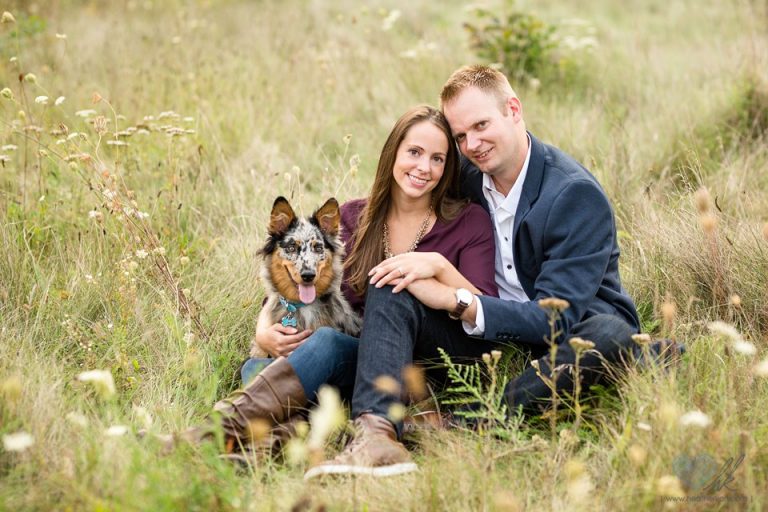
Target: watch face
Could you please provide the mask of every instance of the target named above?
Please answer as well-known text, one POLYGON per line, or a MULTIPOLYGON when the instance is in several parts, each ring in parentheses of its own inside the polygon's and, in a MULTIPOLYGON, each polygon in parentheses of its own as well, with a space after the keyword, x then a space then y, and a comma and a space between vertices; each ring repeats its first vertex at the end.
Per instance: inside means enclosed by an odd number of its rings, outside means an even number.
POLYGON ((465 305, 469 305, 473 299, 473 294, 468 290, 463 288, 459 288, 456 293, 457 299, 459 302, 465 305))

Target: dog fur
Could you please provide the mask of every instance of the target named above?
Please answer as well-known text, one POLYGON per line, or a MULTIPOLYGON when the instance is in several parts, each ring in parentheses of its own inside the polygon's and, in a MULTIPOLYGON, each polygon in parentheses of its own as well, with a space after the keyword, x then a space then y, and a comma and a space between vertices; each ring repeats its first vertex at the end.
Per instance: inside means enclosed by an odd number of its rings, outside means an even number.
MULTIPOLYGON (((294 312, 298 331, 326 326, 332 327, 352 336, 358 337, 363 320, 351 308, 341 292, 343 269, 344 246, 339 238, 340 212, 338 202, 333 198, 329 199, 309 218, 298 218, 285 197, 276 198, 271 211, 267 242, 259 253, 264 257, 261 277, 269 295, 263 307, 270 312, 271 323, 279 323, 288 312, 280 300, 281 296, 291 302, 305 304, 294 312)), ((267 353, 253 340, 250 353, 252 357, 266 357, 267 353)))

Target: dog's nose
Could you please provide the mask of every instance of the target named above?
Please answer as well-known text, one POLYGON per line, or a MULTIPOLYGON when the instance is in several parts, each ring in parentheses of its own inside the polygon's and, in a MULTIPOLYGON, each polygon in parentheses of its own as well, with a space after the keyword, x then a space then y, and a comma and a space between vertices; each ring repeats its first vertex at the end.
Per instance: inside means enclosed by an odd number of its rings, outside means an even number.
POLYGON ((303 272, 302 271, 301 276, 303 282, 308 283, 313 281, 316 275, 314 272, 303 272))

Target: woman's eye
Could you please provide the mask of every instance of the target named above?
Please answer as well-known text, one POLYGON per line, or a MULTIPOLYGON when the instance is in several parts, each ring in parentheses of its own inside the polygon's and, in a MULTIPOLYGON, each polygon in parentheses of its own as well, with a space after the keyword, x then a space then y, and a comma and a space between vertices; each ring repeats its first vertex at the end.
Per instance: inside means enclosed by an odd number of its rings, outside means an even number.
POLYGON ((419 151, 417 149, 413 148, 412 148, 408 150, 408 151, 411 156, 417 156, 419 155, 419 151))
POLYGON ((439 163, 443 163, 444 161, 443 157, 439 156, 436 156, 433 158, 435 162, 439 163))

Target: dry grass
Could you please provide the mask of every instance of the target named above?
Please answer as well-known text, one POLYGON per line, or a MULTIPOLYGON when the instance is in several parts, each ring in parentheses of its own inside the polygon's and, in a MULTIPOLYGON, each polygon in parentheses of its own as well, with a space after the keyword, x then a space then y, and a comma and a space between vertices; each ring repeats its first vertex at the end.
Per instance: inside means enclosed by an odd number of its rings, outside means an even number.
POLYGON ((750 1, 518 2, 550 22, 579 17, 593 25, 600 46, 583 58, 584 83, 518 87, 533 132, 579 157, 597 175, 613 200, 621 233, 623 282, 639 305, 645 326, 686 343, 689 351, 676 370, 628 375, 616 393, 600 393, 577 430, 565 419, 554 442, 542 422, 510 427, 510 442, 458 431, 427 436, 415 447, 420 473, 390 480, 345 479, 304 485, 301 467, 274 462, 244 474, 217 458, 212 447, 163 455, 155 442, 104 434, 110 426, 125 425, 132 432, 146 425, 145 409, 157 430, 179 429, 200 420, 214 400, 237 386, 235 371, 247 350, 261 298, 255 259, 273 197, 289 195, 307 210, 329 195, 348 200, 367 191, 383 139, 397 115, 416 102, 434 103, 442 82, 454 68, 471 60, 460 26, 469 16, 462 3, 392 2, 366 8, 353 1, 256 3, 221 0, 193 2, 124 2, 61 0, 10 5, 16 22, 0 26, 0 88, 9 87, 14 99, 0 98, 0 153, 7 156, 0 169, 0 205, 5 216, 0 233, 0 435, 28 431, 35 443, 22 453, 0 451, 0 509, 15 510, 283 510, 287 509, 462 510, 711 508, 763 510, 768 458, 768 388, 754 365, 768 357, 768 261, 765 128, 768 14, 764 2, 750 1), (720 463, 742 454, 746 457, 718 497, 745 495, 749 501, 665 503, 662 496, 678 493, 673 464, 677 456, 706 453, 720 463), (714 319, 731 323, 758 349, 755 356, 740 355, 730 342, 705 328, 714 319), (105 397, 74 377, 84 370, 110 369, 117 393, 105 397), (709 189, 716 229, 703 231, 693 194, 702 187, 709 189), (701 428, 681 425, 680 416, 691 409, 706 412, 712 424, 701 428), (661 310, 665 302, 677 305, 677 316, 664 326, 661 310), (388 31, 381 25, 394 7, 403 13, 388 31), (360 156, 360 173, 349 175, 351 156, 360 156), (87 138, 62 136, 60 123, 87 138), (19 82, 19 74, 34 73, 36 81, 19 82), (85 119, 74 113, 87 108, 97 111, 85 119), (115 138, 114 133, 132 127, 138 132, 115 138), (107 124, 101 140, 95 128, 107 124))

